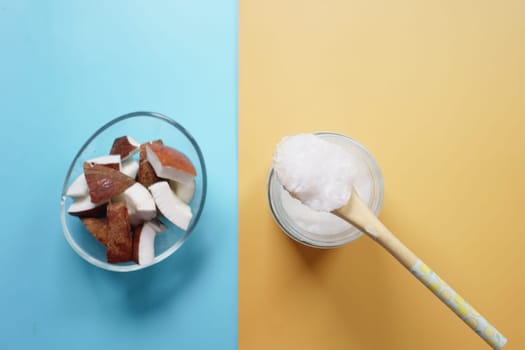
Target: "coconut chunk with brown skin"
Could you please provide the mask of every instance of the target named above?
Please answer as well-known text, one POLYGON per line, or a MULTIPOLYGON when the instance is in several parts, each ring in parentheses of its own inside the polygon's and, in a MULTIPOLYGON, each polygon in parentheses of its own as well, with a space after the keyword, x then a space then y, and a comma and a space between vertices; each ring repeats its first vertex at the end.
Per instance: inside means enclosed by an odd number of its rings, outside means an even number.
POLYGON ((106 247, 109 228, 108 229, 107 219, 102 218, 85 217, 87 218, 81 218, 82 222, 86 228, 100 243, 106 247))
POLYGON ((155 255, 154 244, 155 238, 157 233, 155 227, 148 222, 147 222, 142 225, 138 226, 135 230, 133 241, 133 259, 137 264, 142 265, 148 265, 153 263, 155 255))
POLYGON ((116 203, 110 203, 107 207, 107 215, 108 231, 106 247, 107 247, 107 260, 111 263, 115 263, 126 262, 132 260, 133 246, 133 239, 126 206, 125 202, 120 202, 116 203))
MULTIPOLYGON (((68 189, 66 193, 67 196, 75 198, 83 197, 89 194, 89 189, 86 180, 85 175, 81 174, 75 179, 68 189)), ((121 170, 121 162, 119 156, 103 156, 95 158, 89 160, 84 163, 84 167, 91 167, 96 164, 97 164, 112 168, 116 170, 121 170)))
POLYGON ((152 144, 163 145, 163 141, 160 139, 152 141, 141 144, 140 148, 139 159, 139 169, 137 175, 137 181, 139 182, 147 188, 160 180, 155 173, 152 166, 147 160, 146 146, 152 144))
POLYGON ((140 162, 147 159, 146 146, 152 144, 154 144, 163 145, 163 141, 161 139, 157 139, 152 141, 146 142, 140 145, 139 162, 140 162))
POLYGON ((126 160, 134 154, 139 150, 140 144, 136 140, 129 136, 123 136, 115 139, 109 154, 114 155, 120 155, 122 161, 126 160))
POLYGON ((187 230, 192 218, 191 208, 176 195, 171 189, 167 181, 161 181, 150 186, 149 189, 160 212, 171 222, 183 230, 187 230))
POLYGON ((153 184, 157 182, 161 181, 157 175, 156 175, 154 170, 150 163, 146 160, 142 160, 139 164, 139 167, 137 175, 137 181, 147 188, 153 184))
POLYGON ((190 184, 196 175, 196 171, 192 163, 187 156, 171 147, 155 144, 146 145, 147 159, 154 169, 157 176, 161 178, 174 180, 178 182, 190 184))
POLYGON ((88 160, 84 163, 84 169, 88 166, 101 165, 117 170, 121 170, 121 159, 119 155, 106 155, 104 156, 98 157, 88 160))
POLYGON ((133 260, 140 265, 147 265, 153 263, 155 255, 154 242, 156 235, 161 233, 167 230, 166 226, 156 218, 154 220, 146 222, 142 225, 137 226, 134 231, 133 242, 133 260))
POLYGON ((117 170, 97 164, 92 165, 94 166, 85 165, 85 175, 89 190, 89 194, 93 203, 99 203, 111 200, 110 199, 119 195, 135 183, 134 179, 124 174, 117 170))
POLYGON ((106 213, 106 202, 97 203, 97 204, 93 203, 89 195, 85 195, 87 196, 75 198, 71 204, 68 209, 68 213, 71 215, 81 217, 103 217, 106 213))

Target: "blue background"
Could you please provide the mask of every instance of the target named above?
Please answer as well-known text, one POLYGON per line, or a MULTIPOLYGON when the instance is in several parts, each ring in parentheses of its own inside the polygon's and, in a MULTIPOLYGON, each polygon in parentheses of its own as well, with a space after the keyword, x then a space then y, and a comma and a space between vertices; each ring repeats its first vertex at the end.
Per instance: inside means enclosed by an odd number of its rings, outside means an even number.
POLYGON ((0 145, 2 164, 0 179, 2 185, 0 261, 1 270, 0 307, 0 349, 74 348, 79 349, 231 349, 237 347, 237 100, 237 4, 235 0, 143 1, 0 1, 0 145), (98 127, 117 116, 137 110, 149 110, 166 114, 184 125, 200 143, 207 163, 209 184, 207 201, 201 221, 184 246, 164 262, 142 271, 124 274, 107 272, 90 265, 75 254, 64 239, 59 220, 60 194, 67 169, 77 150, 98 127))

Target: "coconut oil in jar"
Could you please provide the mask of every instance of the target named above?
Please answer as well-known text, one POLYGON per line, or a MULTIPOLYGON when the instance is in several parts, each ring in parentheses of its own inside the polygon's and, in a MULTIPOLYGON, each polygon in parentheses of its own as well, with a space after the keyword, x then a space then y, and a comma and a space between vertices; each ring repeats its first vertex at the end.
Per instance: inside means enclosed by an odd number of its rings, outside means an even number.
MULTIPOLYGON (((286 234, 295 240, 310 246, 322 248, 329 248, 341 246, 352 241, 362 235, 359 230, 340 218, 330 213, 315 211, 290 195, 279 182, 274 170, 271 170, 268 185, 268 198, 271 211, 276 222, 286 234)), ((353 185, 360 196, 377 216, 382 206, 384 191, 381 171, 377 163, 369 151, 363 146, 351 138, 337 133, 320 132, 314 134, 324 140, 338 145, 349 154, 347 159, 351 164, 354 170, 353 179, 353 185)))

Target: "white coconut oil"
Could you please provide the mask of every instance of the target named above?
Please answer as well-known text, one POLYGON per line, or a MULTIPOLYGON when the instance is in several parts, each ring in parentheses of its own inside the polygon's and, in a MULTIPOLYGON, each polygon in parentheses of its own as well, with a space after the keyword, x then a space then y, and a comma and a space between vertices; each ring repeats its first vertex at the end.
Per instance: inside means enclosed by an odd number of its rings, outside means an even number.
MULTIPOLYGON (((297 234, 292 234, 292 237, 308 244, 315 245, 311 239, 322 240, 322 237, 341 237, 341 239, 349 235, 355 236, 358 230, 342 219, 328 212, 315 210, 293 197, 278 181, 278 176, 273 180, 277 181, 278 191, 274 191, 279 198, 272 199, 281 201, 276 207, 281 207, 287 223, 295 228, 291 231, 303 233, 304 237, 297 237, 297 234)), ((352 170, 351 177, 353 186, 365 203, 372 207, 376 206, 376 214, 378 213, 382 202, 382 178, 379 169, 375 167, 375 161, 368 152, 360 144, 341 135, 333 134, 318 135, 330 143, 338 145, 346 154, 339 158, 347 162, 346 166, 350 166, 352 170)), ((282 214, 275 212, 274 216, 283 228, 282 214)))
MULTIPOLYGON (((291 196, 290 193, 283 188, 281 195, 281 200, 284 208, 289 217, 293 220, 298 227, 308 232, 321 235, 332 235, 348 230, 353 227, 342 219, 331 213, 314 210, 297 199, 291 196)), ((348 152, 349 160, 354 171, 352 178, 354 186, 362 200, 366 203, 369 204, 372 193, 372 176, 365 161, 345 146, 344 150, 348 152)))

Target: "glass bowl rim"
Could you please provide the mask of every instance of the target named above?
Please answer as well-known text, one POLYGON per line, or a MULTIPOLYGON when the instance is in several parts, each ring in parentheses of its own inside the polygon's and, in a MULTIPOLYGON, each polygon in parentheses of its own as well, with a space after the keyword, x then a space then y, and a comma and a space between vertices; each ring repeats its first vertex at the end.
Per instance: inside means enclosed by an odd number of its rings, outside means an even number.
POLYGON ((128 272, 140 270, 154 265, 164 260, 170 256, 184 244, 198 222, 202 213, 206 199, 207 189, 207 173, 204 158, 201 150, 198 144, 192 135, 179 123, 167 116, 157 112, 141 111, 136 111, 122 115, 111 120, 95 131, 84 143, 74 157, 67 171, 62 190, 60 203, 62 231, 68 243, 77 254, 89 263, 105 270, 119 272, 128 272), (183 236, 175 242, 175 244, 161 254, 155 257, 153 263, 146 265, 133 264, 129 265, 121 265, 104 262, 94 258, 83 250, 72 237, 66 222, 66 213, 65 209, 66 195, 69 181, 76 163, 81 155, 94 139, 107 129, 119 122, 137 117, 145 117, 157 119, 166 122, 177 129, 189 140, 197 154, 202 171, 202 198, 191 224, 185 232, 183 236))

